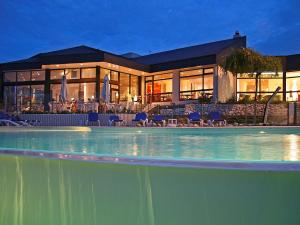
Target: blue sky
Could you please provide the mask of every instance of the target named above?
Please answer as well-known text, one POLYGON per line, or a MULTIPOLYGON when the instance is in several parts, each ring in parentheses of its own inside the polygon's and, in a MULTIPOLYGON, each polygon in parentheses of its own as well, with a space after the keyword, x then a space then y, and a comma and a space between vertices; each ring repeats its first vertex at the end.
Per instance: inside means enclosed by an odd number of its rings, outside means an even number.
POLYGON ((0 26, 2 31, 0 35, 0 62, 25 58, 41 52, 45 52, 84 44, 93 47, 119 54, 131 51, 141 54, 145 54, 230 38, 235 30, 239 30, 243 35, 247 35, 249 46, 265 54, 272 54, 279 55, 300 53, 300 0, 232 0, 228 1, 204 0, 104 0, 0 0, 0 26))

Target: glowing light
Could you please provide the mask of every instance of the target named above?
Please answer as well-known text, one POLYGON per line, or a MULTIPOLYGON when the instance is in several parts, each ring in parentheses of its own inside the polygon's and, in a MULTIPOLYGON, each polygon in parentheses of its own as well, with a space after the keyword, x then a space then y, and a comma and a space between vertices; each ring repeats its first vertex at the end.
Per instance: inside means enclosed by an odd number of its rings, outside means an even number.
POLYGON ((138 100, 136 94, 134 97, 134 102, 138 102, 136 101, 138 100))
POLYGON ((56 67, 59 67, 61 65, 56 65, 56 67))
POLYGON ((298 96, 297 91, 298 90, 297 85, 297 80, 293 80, 292 83, 293 81, 292 91, 293 91, 292 95, 292 99, 293 101, 297 101, 298 100, 298 96))
POLYGON ((260 131, 259 133, 263 134, 267 133, 265 131, 260 131))

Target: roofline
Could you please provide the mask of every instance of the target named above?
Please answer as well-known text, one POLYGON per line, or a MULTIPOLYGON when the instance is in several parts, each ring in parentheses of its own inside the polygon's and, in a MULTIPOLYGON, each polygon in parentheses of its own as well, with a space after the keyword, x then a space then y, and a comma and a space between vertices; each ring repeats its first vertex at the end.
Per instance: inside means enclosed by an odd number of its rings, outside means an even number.
MULTIPOLYGON (((245 35, 237 38, 233 38, 225 39, 217 41, 209 42, 201 44, 197 44, 189 46, 183 47, 178 48, 164 51, 157 52, 146 55, 143 55, 139 57, 133 58, 136 59, 137 59, 150 56, 163 53, 168 53, 170 52, 179 50, 189 48, 197 47, 202 45, 213 44, 218 43, 216 42, 227 41, 234 39, 241 39, 245 38, 246 40, 247 36, 245 35)), ((225 46, 224 49, 226 48, 225 46)))

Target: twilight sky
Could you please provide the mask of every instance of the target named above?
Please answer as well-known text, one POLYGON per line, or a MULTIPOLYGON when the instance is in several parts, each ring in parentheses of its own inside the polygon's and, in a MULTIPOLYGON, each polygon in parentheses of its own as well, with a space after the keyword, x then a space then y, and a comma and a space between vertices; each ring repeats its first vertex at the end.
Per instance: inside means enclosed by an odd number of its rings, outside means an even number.
POLYGON ((247 35, 249 46, 265 54, 272 54, 279 55, 300 53, 300 0, 182 0, 0 0, 0 62, 15 60, 29 57, 35 54, 80 45, 86 45, 119 54, 131 51, 141 54, 146 54, 213 41, 231 38, 235 30, 239 30, 242 35, 247 35))

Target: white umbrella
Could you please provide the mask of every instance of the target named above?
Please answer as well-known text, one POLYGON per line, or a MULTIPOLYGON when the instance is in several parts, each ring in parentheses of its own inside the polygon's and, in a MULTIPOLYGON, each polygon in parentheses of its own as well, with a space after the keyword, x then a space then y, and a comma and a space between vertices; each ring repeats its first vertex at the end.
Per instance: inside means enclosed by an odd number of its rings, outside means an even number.
POLYGON ((67 80, 65 75, 63 76, 62 77, 61 85, 60 96, 59 100, 63 105, 66 102, 67 98, 67 80))
POLYGON ((104 80, 102 91, 101 95, 103 100, 104 100, 105 103, 109 103, 110 101, 110 88, 108 75, 105 75, 104 80))

